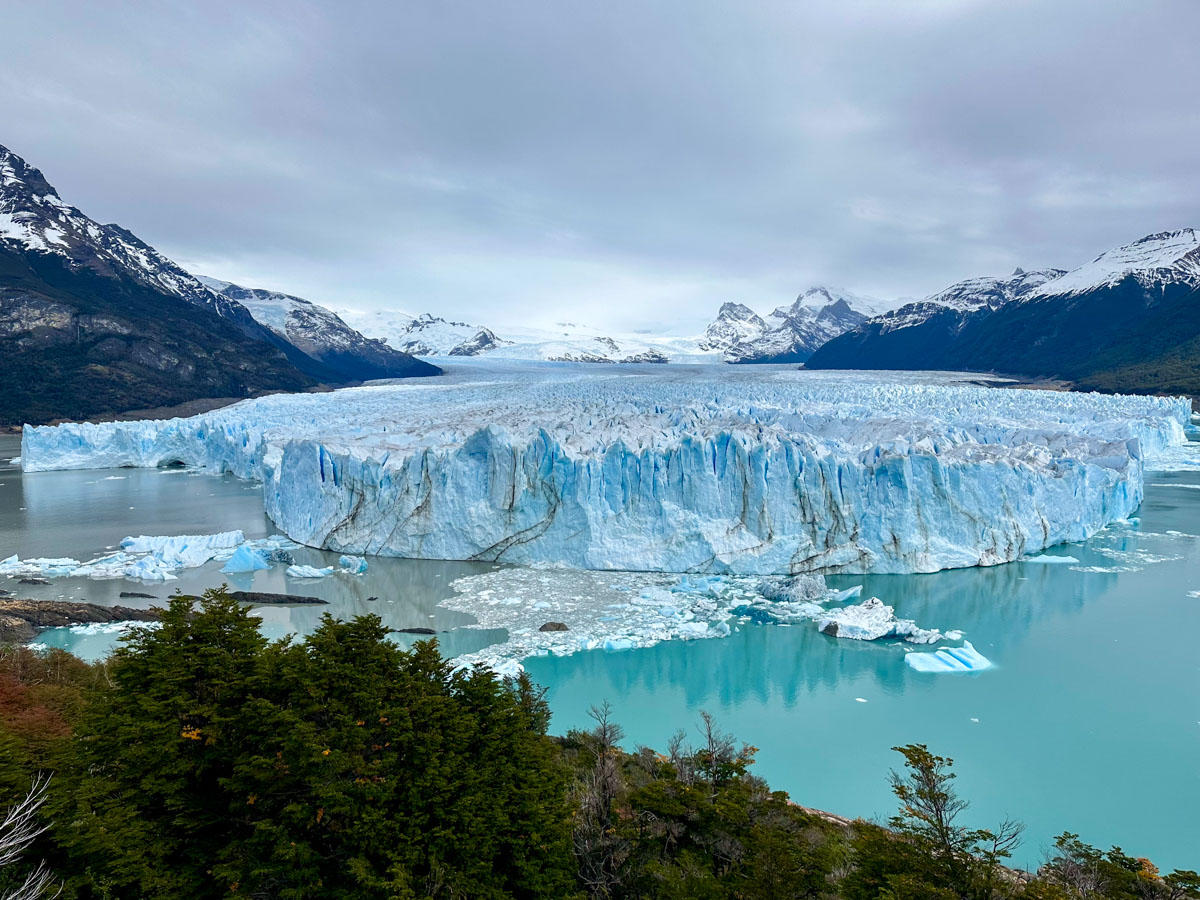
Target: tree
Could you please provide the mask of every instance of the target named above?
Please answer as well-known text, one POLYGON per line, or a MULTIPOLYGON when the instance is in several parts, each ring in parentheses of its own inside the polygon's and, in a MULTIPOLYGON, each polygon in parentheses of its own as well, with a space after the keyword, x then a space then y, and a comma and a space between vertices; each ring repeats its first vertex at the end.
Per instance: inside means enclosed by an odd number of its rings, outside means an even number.
POLYGON ((1019 843, 1023 827, 1014 821, 1004 821, 995 831, 971 829, 957 823, 960 815, 970 806, 967 801, 959 797, 954 788, 953 760, 932 754, 925 745, 915 744, 892 748, 904 757, 905 773, 890 772, 891 787, 900 804, 900 812, 890 820, 891 834, 874 826, 859 829, 855 842, 857 870, 848 880, 850 897, 885 896, 888 890, 899 900, 923 888, 935 897, 937 891, 947 891, 963 900, 989 900, 1001 886, 1001 861, 1008 858, 1019 843))
POLYGON ((117 653, 112 666, 113 686, 89 710, 73 768, 75 780, 63 805, 73 826, 66 839, 77 864, 76 886, 98 893, 147 897, 373 898, 383 896, 564 897, 574 890, 565 769, 544 730, 549 717, 544 702, 527 680, 505 684, 486 671, 452 672, 432 642, 401 650, 375 615, 344 622, 327 617, 308 639, 268 644, 257 632, 257 621, 222 591, 209 591, 198 604, 174 597, 159 629, 138 635, 117 653))
POLYGON ((0 818, 0 900, 39 900, 57 896, 61 891, 44 861, 31 869, 27 867, 23 877, 19 870, 23 857, 35 840, 50 827, 40 822, 38 814, 45 801, 49 779, 36 775, 24 798, 6 810, 0 818))

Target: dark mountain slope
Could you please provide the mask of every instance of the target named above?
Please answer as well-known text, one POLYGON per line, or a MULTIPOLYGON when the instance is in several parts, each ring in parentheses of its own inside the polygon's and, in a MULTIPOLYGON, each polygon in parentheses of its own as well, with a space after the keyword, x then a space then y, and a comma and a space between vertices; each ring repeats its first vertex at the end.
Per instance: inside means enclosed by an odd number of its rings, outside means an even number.
POLYGON ((57 418, 82 418, 132 408, 175 404, 201 397, 245 396, 264 390, 304 390, 318 380, 296 369, 280 350, 247 336, 238 326, 184 300, 157 292, 126 277, 101 275, 87 269, 71 271, 62 257, 34 252, 20 253, 0 244, 0 412, 0 426, 45 422, 57 418))
POLYGON ((943 294, 868 321, 822 346, 807 363, 810 368, 872 368, 977 370, 1065 379, 1085 388, 1113 391, 1200 394, 1200 239, 1189 229, 1149 236, 1101 255, 1089 264, 1018 291, 1003 291, 986 302, 947 303, 943 294))

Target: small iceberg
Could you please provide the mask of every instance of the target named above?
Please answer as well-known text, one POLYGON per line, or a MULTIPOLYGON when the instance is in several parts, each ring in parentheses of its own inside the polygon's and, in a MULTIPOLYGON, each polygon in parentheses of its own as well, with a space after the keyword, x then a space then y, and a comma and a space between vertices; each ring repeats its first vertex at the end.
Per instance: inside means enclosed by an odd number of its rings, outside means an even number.
POLYGON ((978 652, 969 641, 964 641, 963 646, 959 648, 945 648, 932 652, 913 652, 906 655, 905 660, 907 665, 917 671, 934 673, 979 671, 992 667, 992 662, 978 652))
POLYGON ((868 641, 888 637, 899 637, 913 643, 934 643, 942 639, 942 634, 937 629, 921 629, 913 620, 899 619, 895 616, 893 607, 885 605, 880 599, 873 597, 860 604, 826 611, 818 618, 818 627, 821 632, 834 637, 868 641))
POLYGON ((336 570, 331 566, 322 568, 318 568, 307 565, 292 565, 287 568, 286 573, 288 576, 298 578, 322 578, 331 574, 336 570))
POLYGON ((1064 555, 1054 555, 1042 554, 1042 555, 1031 557, 1023 557, 1018 560, 1019 562, 1040 564, 1069 564, 1076 565, 1080 563, 1080 560, 1072 556, 1064 555))
POLYGON ((343 555, 339 557, 339 564, 342 573, 347 574, 357 575, 366 574, 368 567, 367 560, 363 557, 348 555, 343 555))
POLYGON ((230 558, 220 570, 225 574, 238 574, 271 569, 271 564, 265 552, 244 544, 238 547, 230 558))

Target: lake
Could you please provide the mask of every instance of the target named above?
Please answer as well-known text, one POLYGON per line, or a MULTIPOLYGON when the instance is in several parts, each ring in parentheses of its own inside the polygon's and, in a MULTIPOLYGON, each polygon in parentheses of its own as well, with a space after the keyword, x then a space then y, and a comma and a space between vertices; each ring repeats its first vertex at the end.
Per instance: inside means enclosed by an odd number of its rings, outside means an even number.
MULTIPOLYGON (((691 732, 701 709, 714 713, 722 727, 760 749, 756 771, 800 802, 851 816, 887 816, 893 807, 885 773, 898 759, 889 747, 915 741, 956 759, 960 789, 972 802, 970 821, 983 827, 1011 814, 1029 826, 1018 862, 1035 866, 1055 834, 1069 829, 1103 848, 1115 843, 1164 867, 1200 867, 1200 653, 1200 472, 1149 473, 1140 517, 1130 524, 1111 527, 1087 542, 1050 550, 1079 560, 1066 566, 1023 563, 922 575, 831 577, 837 588, 857 584, 925 627, 959 628, 996 666, 972 675, 923 675, 904 665, 904 649, 891 641, 863 643, 826 637, 810 625, 741 625, 729 638, 665 643, 646 649, 529 659, 525 667, 548 691, 556 731, 588 725, 588 707, 608 699, 630 743, 663 747, 677 728, 691 732)), ((182 470, 89 470, 23 474, 6 460, 20 453, 19 438, 0 438, 0 555, 94 557, 127 535, 205 533, 240 528, 249 538, 275 534, 255 484, 182 470)), ((279 568, 249 576, 222 576, 217 563, 182 572, 170 585, 64 578, 45 586, 21 586, 21 596, 149 606, 154 601, 119 599, 119 591, 193 592, 228 581, 234 588, 307 594, 329 600, 329 607, 259 607, 264 632, 273 637, 310 631, 325 611, 341 617, 374 612, 393 628, 434 627, 447 655, 471 652, 504 639, 504 632, 471 629, 471 617, 439 607, 457 577, 490 571, 486 564, 372 558, 366 576, 292 580, 279 568)), ((46 631, 39 640, 93 658, 105 654, 115 635, 46 631)), ((299 563, 332 565, 337 555, 302 547, 294 553, 299 563)))

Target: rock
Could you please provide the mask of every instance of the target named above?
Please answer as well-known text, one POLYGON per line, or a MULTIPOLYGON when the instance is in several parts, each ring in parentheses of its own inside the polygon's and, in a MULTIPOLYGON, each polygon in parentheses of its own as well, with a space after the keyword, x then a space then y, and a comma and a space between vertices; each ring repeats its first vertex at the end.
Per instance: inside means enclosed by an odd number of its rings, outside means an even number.
POLYGON ((131 591, 123 591, 119 593, 119 598, 159 599, 154 595, 141 592, 131 591))
POLYGON ((50 583, 48 580, 39 578, 21 578, 18 582, 19 584, 30 585, 49 585, 50 583))
POLYGON ((557 622, 547 622, 539 628, 539 632, 562 632, 570 630, 565 623, 557 622))
POLYGON ((415 627, 413 628, 406 628, 392 629, 396 633, 426 635, 434 635, 437 633, 434 629, 423 627, 415 627))
POLYGON ((135 609, 119 606, 103 606, 86 602, 66 601, 42 601, 22 599, 0 599, 0 643, 27 643, 42 629, 80 624, 128 621, 159 621, 160 610, 135 609))

